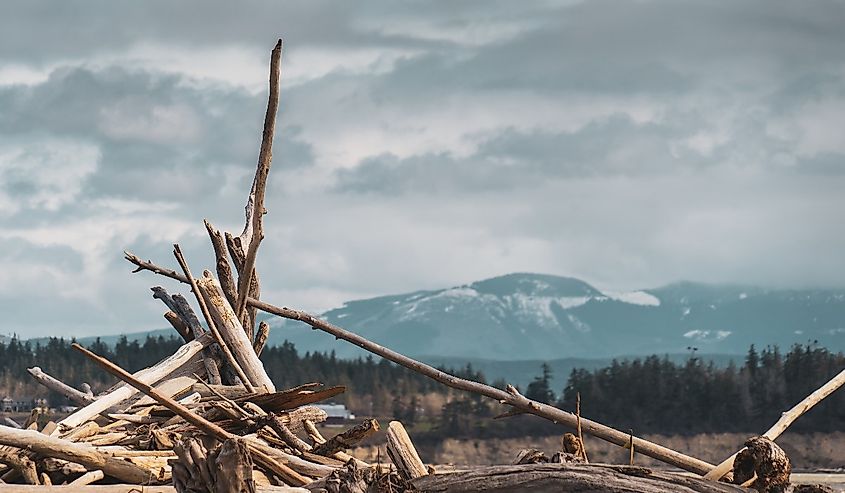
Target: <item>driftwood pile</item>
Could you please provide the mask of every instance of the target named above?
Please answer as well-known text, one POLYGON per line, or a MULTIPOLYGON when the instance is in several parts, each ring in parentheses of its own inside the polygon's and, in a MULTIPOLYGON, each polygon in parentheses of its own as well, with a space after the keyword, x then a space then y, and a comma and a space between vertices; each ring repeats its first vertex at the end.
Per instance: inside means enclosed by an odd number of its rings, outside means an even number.
POLYGON ((254 265, 263 236, 264 201, 279 99, 281 40, 271 53, 269 98, 255 177, 247 200, 245 226, 240 236, 221 231, 205 221, 216 259, 215 274, 207 270, 195 278, 178 244, 173 246, 179 273, 125 251, 125 258, 140 271, 149 271, 190 286, 191 297, 170 293, 160 285, 152 288, 153 296, 168 308, 164 316, 185 341, 174 354, 153 366, 132 374, 77 344, 75 348, 123 382, 95 396, 89 387, 78 390, 34 367, 29 372, 39 382, 79 404, 78 410, 56 423, 35 419, 26 430, 0 424, 0 491, 9 484, 37 487, 66 484, 72 487, 96 484, 101 491, 253 492, 258 490, 350 492, 453 491, 634 491, 723 492, 749 491, 733 482, 764 492, 785 492, 789 486, 790 461, 774 441, 800 415, 845 383, 845 370, 789 411, 765 435, 748 440, 747 447, 717 466, 563 410, 526 398, 513 386, 501 389, 456 377, 398 353, 302 311, 272 305, 260 300, 260 281, 254 265), (269 333, 269 325, 258 321, 258 311, 299 321, 458 390, 482 394, 510 408, 501 417, 530 413, 578 431, 578 435, 565 434, 561 450, 548 459, 540 450, 522 450, 512 465, 439 472, 423 463, 401 422, 392 421, 387 427, 386 463, 370 464, 349 455, 346 451, 381 429, 377 421, 369 419, 327 440, 316 427, 327 415, 314 404, 340 394, 345 388, 306 383, 293 389, 277 390, 259 358, 269 333), (581 435, 587 434, 630 449, 631 464, 624 466, 589 464, 581 435), (658 472, 632 465, 636 451, 688 472, 658 472))

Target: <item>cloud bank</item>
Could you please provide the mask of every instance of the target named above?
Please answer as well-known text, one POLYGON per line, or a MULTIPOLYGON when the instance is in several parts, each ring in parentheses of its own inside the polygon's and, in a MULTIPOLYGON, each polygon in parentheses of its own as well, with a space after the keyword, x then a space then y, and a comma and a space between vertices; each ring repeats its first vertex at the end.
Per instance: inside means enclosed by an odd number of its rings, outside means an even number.
POLYGON ((684 279, 783 286, 843 286, 845 235, 837 223, 845 203, 845 35, 841 28, 845 4, 833 1, 595 2, 309 2, 300 4, 200 2, 117 4, 113 2, 10 2, 0 17, 0 304, 4 314, 0 332, 31 335, 112 333, 163 326, 162 307, 148 296, 148 287, 165 281, 142 274, 129 276, 122 249, 171 265, 171 243, 180 242, 195 270, 212 265, 201 219, 238 231, 260 143, 269 52, 277 36, 285 39, 281 103, 266 219, 267 236, 259 256, 265 300, 317 311, 360 297, 458 284, 518 270, 577 276, 603 287, 631 290, 684 279))

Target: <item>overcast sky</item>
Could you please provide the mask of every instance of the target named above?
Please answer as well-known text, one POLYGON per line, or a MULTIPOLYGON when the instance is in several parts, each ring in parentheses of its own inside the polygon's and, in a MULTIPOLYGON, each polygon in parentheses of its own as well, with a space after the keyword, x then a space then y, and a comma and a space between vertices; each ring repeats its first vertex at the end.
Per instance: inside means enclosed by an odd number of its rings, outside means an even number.
POLYGON ((269 53, 277 38, 284 38, 281 103, 265 223, 267 235, 258 256, 266 301, 320 312, 355 298, 461 284, 518 270, 579 277, 601 288, 634 289, 682 280, 746 283, 777 287, 845 287, 845 1, 727 1, 349 2, 41 2, 28 0, 0 5, 0 332, 26 335, 118 333, 164 326, 162 305, 150 297, 150 285, 177 286, 147 273, 130 275, 123 249, 173 267, 172 243, 180 242, 195 273, 211 265, 203 218, 238 233, 243 226, 243 208, 256 163, 266 99, 269 53))

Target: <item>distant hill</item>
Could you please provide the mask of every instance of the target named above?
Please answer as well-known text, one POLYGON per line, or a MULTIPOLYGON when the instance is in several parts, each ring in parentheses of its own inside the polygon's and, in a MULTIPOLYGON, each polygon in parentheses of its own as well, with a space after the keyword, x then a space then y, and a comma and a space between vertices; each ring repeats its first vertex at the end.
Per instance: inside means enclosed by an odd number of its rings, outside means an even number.
MULTIPOLYGON (((564 377, 577 361, 581 366, 598 367, 621 355, 670 354, 673 358, 688 357, 692 349, 712 355, 743 355, 750 345, 778 345, 785 349, 795 343, 815 342, 835 351, 845 350, 845 290, 771 290, 754 287, 683 282, 662 287, 629 292, 602 291, 578 279, 548 275, 516 273, 445 289, 414 292, 353 301, 322 314, 327 320, 398 351, 430 361, 456 367, 473 360, 492 379, 503 372, 492 367, 508 368, 510 372, 532 376, 539 372, 539 361, 557 361, 556 377, 564 377)), ((291 340, 300 351, 335 351, 340 358, 366 355, 361 349, 299 323, 268 316, 272 329, 269 344, 291 340)), ((172 328, 127 335, 130 339, 143 339, 149 334, 170 336, 172 328)), ((103 342, 114 343, 118 336, 103 336, 103 342)), ((81 338, 82 343, 95 338, 81 338)))
MULTIPOLYGON (((788 346, 815 341, 835 351, 845 350, 845 290, 776 290, 730 285, 710 285, 686 282, 632 292, 603 292, 578 279, 536 274, 511 274, 462 286, 353 301, 324 314, 325 319, 398 351, 413 355, 434 355, 445 358, 477 358, 489 360, 555 360, 568 358, 605 359, 621 355, 684 354, 697 347, 700 353, 744 355, 751 344, 788 346)), ((339 357, 362 355, 361 349, 298 323, 272 318, 272 342, 293 341, 300 350, 336 351, 339 357)))

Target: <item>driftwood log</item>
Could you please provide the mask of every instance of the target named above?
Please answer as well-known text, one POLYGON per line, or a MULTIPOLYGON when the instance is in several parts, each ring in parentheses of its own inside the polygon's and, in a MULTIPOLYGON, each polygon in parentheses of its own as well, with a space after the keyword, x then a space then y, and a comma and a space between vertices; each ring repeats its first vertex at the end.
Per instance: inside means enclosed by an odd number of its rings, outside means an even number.
POLYGON ((205 271, 202 279, 197 279, 196 282, 216 327, 223 341, 227 345, 249 382, 256 388, 264 388, 266 392, 275 392, 275 387, 265 370, 234 311, 223 293, 219 283, 211 277, 211 272, 205 271))
POLYGON ((36 366, 27 370, 34 379, 49 389, 65 396, 76 404, 85 405, 89 404, 95 400, 94 396, 78 390, 72 387, 42 371, 40 367, 36 366))
POLYGON ((465 471, 424 476, 411 481, 416 491, 427 493, 442 492, 454 493, 473 492, 499 492, 530 491, 534 493, 555 493, 563 491, 571 491, 599 493, 694 493, 733 493, 750 491, 738 486, 705 480, 685 474, 653 471, 642 467, 575 464, 554 464, 553 463, 481 467, 465 471))
POLYGON ((18 430, 0 425, 0 444, 33 451, 44 455, 80 464, 92 469, 100 469, 108 475, 123 481, 139 484, 149 483, 151 478, 155 478, 151 471, 140 467, 132 463, 101 452, 91 445, 71 442, 60 438, 48 436, 33 430, 18 430))
POLYGON ((388 426, 387 435, 387 452, 391 460, 397 468, 403 478, 409 480, 421 477, 427 475, 428 471, 424 464, 420 458, 403 425, 397 421, 391 421, 388 426))

